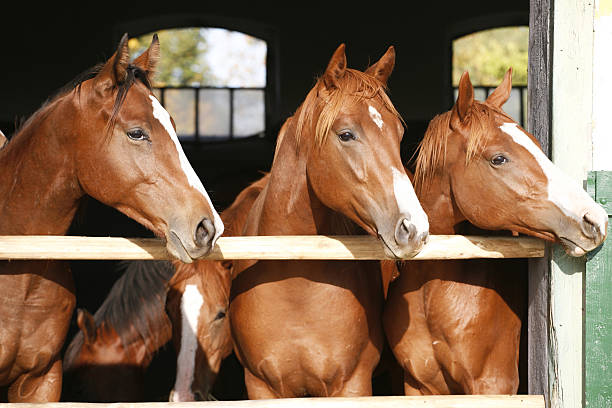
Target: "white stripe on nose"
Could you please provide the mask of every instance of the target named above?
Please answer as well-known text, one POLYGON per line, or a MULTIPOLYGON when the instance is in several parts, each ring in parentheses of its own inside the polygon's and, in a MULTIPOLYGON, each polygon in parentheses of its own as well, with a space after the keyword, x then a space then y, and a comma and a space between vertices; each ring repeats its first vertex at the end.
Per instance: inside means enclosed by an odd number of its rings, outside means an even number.
POLYGON ((151 95, 150 96, 153 108, 153 116, 160 122, 171 138, 177 151, 181 167, 190 185, 202 194, 205 198, 213 213, 213 222, 215 229, 215 235, 212 241, 214 243, 219 236, 223 233, 224 229, 223 223, 215 209, 202 183, 189 162, 181 146, 171 121, 169 113, 166 110, 159 102, 155 96, 151 95))
POLYGON ((177 360, 176 379, 172 396, 172 402, 189 401, 193 401, 194 397, 191 387, 194 379, 195 361, 196 353, 198 346, 197 330, 200 311, 203 304, 203 298, 195 284, 186 285, 185 290, 181 299, 181 341, 179 354, 177 360))
POLYGON ((572 180, 562 172, 560 168, 553 164, 549 159, 525 132, 520 129, 516 123, 505 123, 499 127, 505 133, 512 137, 513 141, 526 149, 535 159, 548 181, 548 199, 556 206, 567 216, 576 219, 576 221, 581 222, 584 215, 582 212, 586 209, 591 207, 592 200, 589 195, 572 180))
POLYGON ((394 193, 400 214, 410 215, 410 222, 417 228, 417 234, 420 234, 429 230, 428 218, 421 206, 408 176, 394 167, 390 167, 393 175, 393 183, 394 193))

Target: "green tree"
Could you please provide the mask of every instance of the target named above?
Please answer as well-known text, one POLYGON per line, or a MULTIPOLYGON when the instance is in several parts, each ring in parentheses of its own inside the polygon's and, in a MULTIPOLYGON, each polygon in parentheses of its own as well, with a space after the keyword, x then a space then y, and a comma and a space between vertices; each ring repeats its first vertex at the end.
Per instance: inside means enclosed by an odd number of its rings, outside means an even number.
POLYGON ((520 26, 518 27, 506 27, 482 31, 461 37, 453 41, 453 70, 452 74, 453 86, 457 86, 463 72, 468 71, 473 85, 498 86, 508 68, 513 67, 513 85, 527 85, 528 49, 528 27, 520 26))
MULTIPOLYGON (((204 85, 212 79, 210 70, 202 56, 207 50, 206 40, 201 29, 197 28, 161 30, 157 32, 160 41, 161 57, 155 81, 155 86, 204 85)), ((153 33, 129 39, 129 47, 132 58, 143 52, 150 44, 153 33)))

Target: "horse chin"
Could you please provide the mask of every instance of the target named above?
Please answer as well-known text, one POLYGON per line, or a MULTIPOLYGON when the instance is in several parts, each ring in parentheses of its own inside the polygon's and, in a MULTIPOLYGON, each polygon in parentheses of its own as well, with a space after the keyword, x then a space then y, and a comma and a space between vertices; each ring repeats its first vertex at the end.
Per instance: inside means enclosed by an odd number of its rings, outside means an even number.
POLYGON ((379 240, 383 243, 383 248, 385 253, 389 258, 394 259, 402 259, 411 258, 415 256, 419 253, 422 248, 422 246, 415 248, 408 252, 399 248, 393 244, 389 244, 385 238, 385 237, 379 234, 378 236, 379 240))
POLYGON ((559 240, 565 252, 570 256, 575 257, 579 257, 585 255, 588 251, 584 249, 572 241, 566 238, 560 236, 559 240))
POLYGON ((166 245, 167 251, 174 257, 185 263, 193 263, 193 258, 191 257, 178 236, 174 231, 170 231, 169 237, 168 237, 166 245))

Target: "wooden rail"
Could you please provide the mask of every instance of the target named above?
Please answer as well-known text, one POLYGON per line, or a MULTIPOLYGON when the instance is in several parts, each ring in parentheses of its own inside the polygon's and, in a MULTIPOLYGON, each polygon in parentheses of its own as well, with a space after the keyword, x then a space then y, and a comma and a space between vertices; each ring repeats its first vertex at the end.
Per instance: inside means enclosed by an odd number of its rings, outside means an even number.
POLYGON ((87 403, 0 404, 9 408, 100 408, 104 407, 117 408, 194 408, 198 407, 215 408, 335 408, 474 408, 545 408, 544 396, 538 395, 457 395, 455 396, 432 396, 422 397, 400 396, 362 397, 344 398, 299 398, 267 400, 214 401, 179 403, 115 403, 109 404, 87 403))
MULTIPOLYGON (((232 259, 285 260, 290 259, 313 260, 374 260, 389 259, 385 253, 382 243, 373 236, 249 236, 247 237, 220 237, 210 254, 204 258, 213 260, 232 259)), ((54 236, 0 236, 0 259, 19 260, 40 260, 44 259, 67 260, 171 259, 162 240, 155 239, 104 237, 54 236)), ((412 259, 417 260, 488 258, 531 258, 544 256, 544 241, 529 237, 492 237, 449 235, 431 236, 425 247, 412 259)))

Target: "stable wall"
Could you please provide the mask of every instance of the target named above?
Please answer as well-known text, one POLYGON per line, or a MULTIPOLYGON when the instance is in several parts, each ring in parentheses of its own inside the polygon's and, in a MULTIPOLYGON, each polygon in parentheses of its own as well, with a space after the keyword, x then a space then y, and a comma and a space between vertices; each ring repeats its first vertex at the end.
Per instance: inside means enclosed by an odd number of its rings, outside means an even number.
POLYGON ((506 24, 528 23, 529 2, 525 0, 500 2, 478 0, 459 2, 408 2, 400 10, 398 2, 363 4, 355 3, 285 3, 280 6, 271 2, 190 2, 180 0, 158 4, 110 0, 105 2, 83 2, 73 5, 60 2, 50 2, 34 5, 29 2, 14 3, 3 10, 0 31, 2 42, 2 63, 0 67, 0 129, 9 133, 15 118, 29 115, 52 93, 82 71, 110 56, 124 29, 132 36, 142 34, 131 21, 146 19, 160 19, 174 15, 197 16, 264 25, 277 32, 280 73, 280 108, 277 119, 281 120, 294 111, 312 85, 315 77, 323 71, 332 53, 341 42, 346 43, 349 67, 363 68, 380 57, 390 45, 395 45, 397 53, 396 69, 389 82, 392 99, 400 112, 408 121, 427 121, 441 111, 449 108, 450 37, 454 34, 464 34, 474 30, 506 24))

